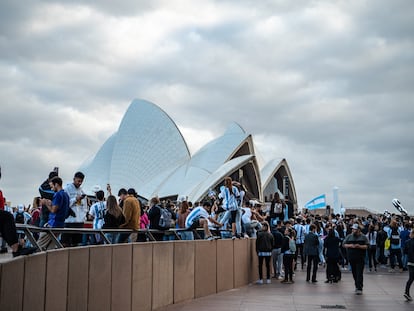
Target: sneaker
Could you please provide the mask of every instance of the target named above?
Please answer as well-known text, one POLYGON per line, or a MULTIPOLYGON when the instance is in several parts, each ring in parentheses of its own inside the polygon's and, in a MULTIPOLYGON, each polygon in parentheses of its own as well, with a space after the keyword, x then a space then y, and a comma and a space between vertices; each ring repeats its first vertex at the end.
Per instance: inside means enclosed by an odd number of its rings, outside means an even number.
POLYGON ((232 240, 235 240, 237 237, 234 235, 232 235, 232 240))
POLYGON ((412 301, 413 300, 411 296, 408 294, 406 293, 403 295, 406 300, 408 301, 412 301))
POLYGON ((387 271, 390 273, 395 273, 396 272, 395 269, 392 268, 387 271))
POLYGON ((206 240, 211 241, 215 239, 213 236, 210 236, 206 237, 206 240))
POLYGON ((355 292, 356 295, 362 295, 362 290, 360 289, 356 289, 355 292))
POLYGON ((261 285, 263 284, 263 281, 264 280, 260 279, 256 281, 256 284, 261 285))
POLYGON ((312 283, 317 283, 319 281, 315 280, 312 280, 312 283))
POLYGON ((282 276, 277 276, 279 277, 276 279, 281 280, 284 278, 282 276))
POLYGON ((284 279, 280 282, 283 284, 288 284, 289 281, 285 279, 284 279))
POLYGON ((1 248, 0 253, 1 254, 7 253, 8 251, 8 249, 6 248, 1 248))
POLYGON ((13 257, 15 257, 23 255, 29 255, 34 253, 35 251, 36 253, 37 248, 33 247, 29 248, 23 248, 20 244, 17 251, 12 253, 13 255, 13 257))
POLYGON ((271 279, 267 279, 266 282, 266 284, 271 284, 271 279))

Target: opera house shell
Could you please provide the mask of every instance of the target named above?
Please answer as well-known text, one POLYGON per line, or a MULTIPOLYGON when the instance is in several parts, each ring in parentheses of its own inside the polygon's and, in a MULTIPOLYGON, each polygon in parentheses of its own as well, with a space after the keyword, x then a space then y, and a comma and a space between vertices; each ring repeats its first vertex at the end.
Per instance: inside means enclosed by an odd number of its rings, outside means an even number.
POLYGON ((83 187, 86 193, 92 194, 94 188, 98 185, 102 188, 109 182, 115 194, 121 188, 135 188, 139 195, 148 199, 154 196, 162 198, 175 200, 179 197, 187 197, 189 201, 196 202, 204 199, 212 189, 217 191, 222 184, 224 177, 229 176, 241 183, 246 191, 246 198, 261 201, 268 201, 276 191, 289 197, 296 207, 297 200, 293 180, 286 159, 272 160, 264 165, 261 164, 253 143, 252 135, 246 133, 240 125, 232 122, 223 135, 209 142, 192 156, 185 140, 175 123, 165 112, 153 103, 143 100, 134 100, 129 107, 122 120, 118 130, 104 143, 94 157, 82 165, 80 169, 86 176, 83 187))

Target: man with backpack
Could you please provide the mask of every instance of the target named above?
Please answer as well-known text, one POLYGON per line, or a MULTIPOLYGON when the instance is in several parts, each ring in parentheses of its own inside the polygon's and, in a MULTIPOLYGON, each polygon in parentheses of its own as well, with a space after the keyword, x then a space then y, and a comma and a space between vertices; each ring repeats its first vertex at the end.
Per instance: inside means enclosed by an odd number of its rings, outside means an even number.
MULTIPOLYGON (((159 230, 161 231, 165 231, 171 228, 173 220, 176 220, 176 214, 168 207, 162 205, 158 197, 153 197, 150 201, 150 208, 148 213, 148 217, 150 221, 149 229, 159 230)), ((164 240, 165 233, 154 232, 153 237, 158 241, 164 240)), ((166 241, 169 238, 165 238, 166 241)))
POLYGON ((401 230, 398 225, 397 221, 394 219, 391 221, 389 229, 387 233, 388 233, 388 237, 390 240, 389 254, 390 260, 390 272, 395 272, 395 259, 397 259, 400 270, 403 271, 402 255, 401 250, 401 240, 400 236, 401 230))

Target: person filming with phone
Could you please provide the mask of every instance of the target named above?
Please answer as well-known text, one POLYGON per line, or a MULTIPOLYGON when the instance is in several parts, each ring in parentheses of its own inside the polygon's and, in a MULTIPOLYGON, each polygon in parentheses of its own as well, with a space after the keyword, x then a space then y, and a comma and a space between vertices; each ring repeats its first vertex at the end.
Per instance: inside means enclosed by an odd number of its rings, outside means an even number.
MULTIPOLYGON (((65 228, 83 228, 85 219, 88 211, 88 207, 86 195, 83 191, 81 186, 84 180, 85 176, 82 172, 76 172, 73 179, 72 183, 67 184, 64 190, 69 196, 70 200, 69 209, 69 215, 65 221, 65 228)), ((62 244, 66 247, 79 245, 82 241, 82 234, 62 234, 62 244)))

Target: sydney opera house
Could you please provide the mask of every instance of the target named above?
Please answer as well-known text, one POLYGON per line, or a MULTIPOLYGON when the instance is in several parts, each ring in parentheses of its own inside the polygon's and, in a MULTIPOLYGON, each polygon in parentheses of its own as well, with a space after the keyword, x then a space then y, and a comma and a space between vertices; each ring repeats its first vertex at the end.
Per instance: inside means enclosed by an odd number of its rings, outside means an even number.
POLYGON ((288 196, 296 208, 297 200, 293 180, 286 159, 275 159, 263 164, 255 148, 252 135, 245 132, 243 128, 236 123, 230 124, 223 135, 207 143, 192 156, 183 136, 173 120, 161 109, 153 103, 142 100, 134 100, 130 105, 121 122, 118 131, 108 138, 95 155, 79 168, 85 173, 86 177, 83 187, 86 192, 90 192, 98 184, 102 189, 109 182, 115 193, 121 188, 134 187, 140 196, 148 199, 154 196, 162 198, 175 200, 179 197, 186 197, 193 202, 199 201, 206 197, 211 190, 217 191, 222 184, 224 177, 231 176, 233 180, 239 181, 246 191, 246 198, 262 201, 269 201, 275 192, 288 196))

